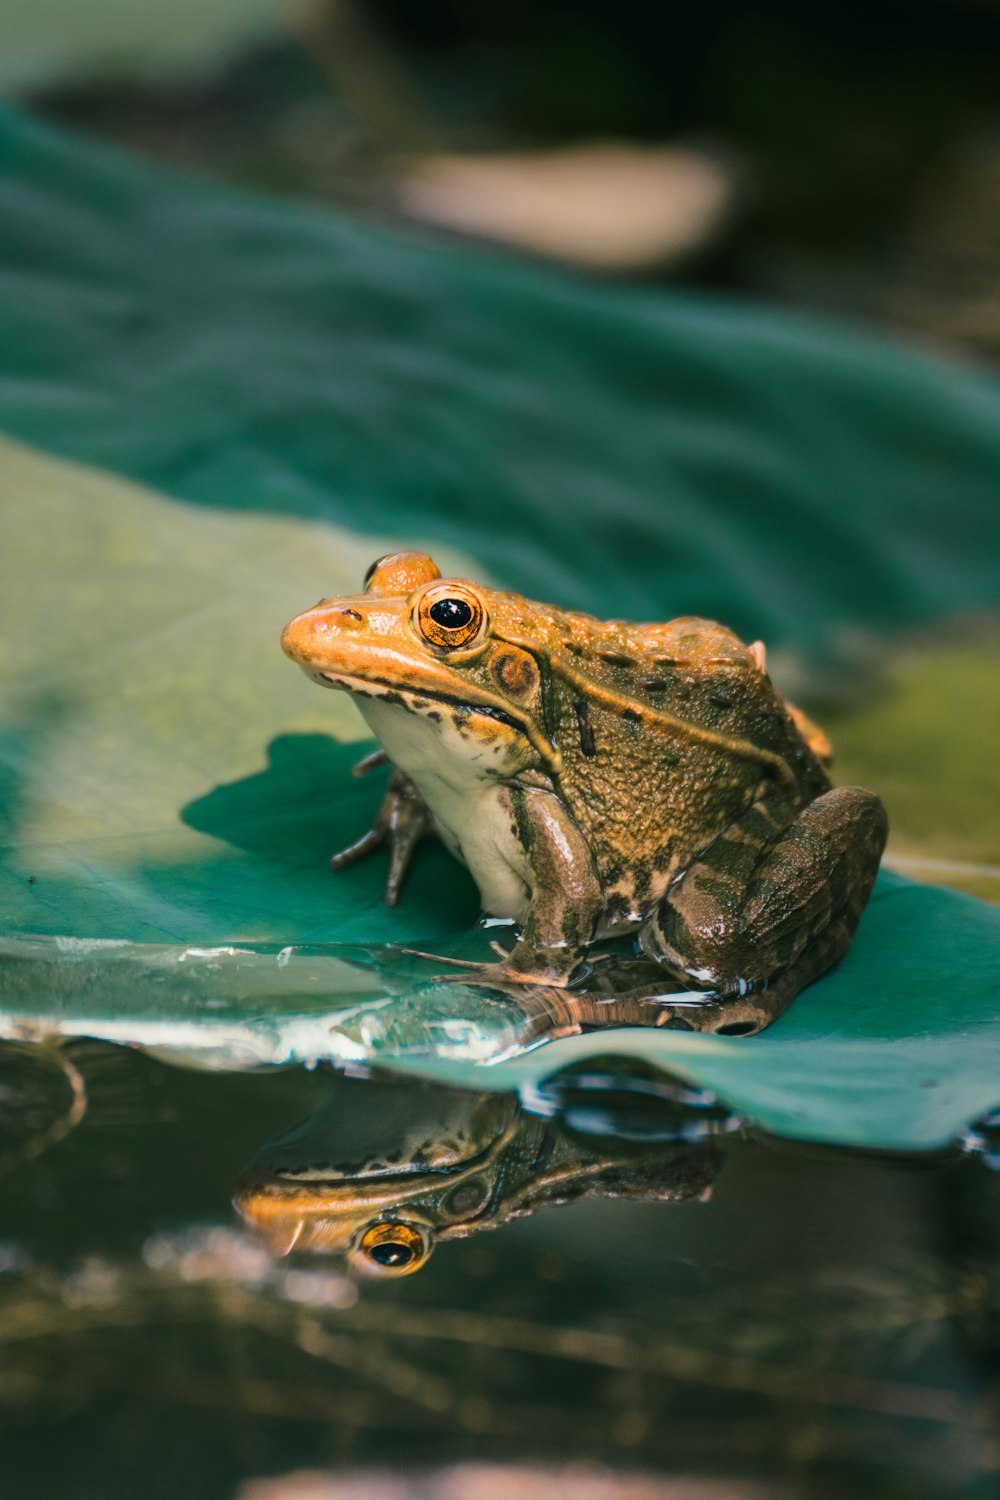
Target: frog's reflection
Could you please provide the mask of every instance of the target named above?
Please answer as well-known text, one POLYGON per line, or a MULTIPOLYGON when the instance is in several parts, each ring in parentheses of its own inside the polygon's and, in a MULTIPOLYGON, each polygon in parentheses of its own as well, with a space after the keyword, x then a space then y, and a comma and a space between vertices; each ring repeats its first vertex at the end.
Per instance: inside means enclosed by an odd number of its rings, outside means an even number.
POLYGON ((732 1120, 702 1101, 695 1110, 659 1081, 591 1072, 571 1077, 539 1100, 550 1114, 527 1111, 515 1094, 465 1091, 413 1080, 332 1076, 324 1101, 314 1114, 262 1148, 235 1185, 234 1205, 277 1254, 296 1249, 343 1254, 355 1269, 377 1275, 407 1275, 424 1265, 438 1241, 467 1236, 545 1207, 589 1197, 618 1197, 676 1202, 708 1195, 723 1158, 711 1135, 728 1128, 732 1120))

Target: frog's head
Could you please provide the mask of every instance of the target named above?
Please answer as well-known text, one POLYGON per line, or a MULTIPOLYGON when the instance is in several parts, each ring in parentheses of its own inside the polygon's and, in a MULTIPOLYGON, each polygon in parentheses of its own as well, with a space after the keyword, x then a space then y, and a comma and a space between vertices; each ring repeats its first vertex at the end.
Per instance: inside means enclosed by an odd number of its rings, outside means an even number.
POLYGON ((282 636, 283 649, 316 683, 354 693, 366 718, 384 743, 386 714, 415 716, 448 741, 450 752, 476 765, 483 775, 506 776, 534 761, 558 771, 559 754, 545 728, 542 673, 535 653, 525 646, 542 643, 553 626, 551 613, 515 595, 495 592, 461 579, 445 579, 429 555, 402 551, 376 560, 366 575, 362 594, 325 599, 290 622, 282 636))
POLYGON ((262 1148, 235 1185, 233 1202, 244 1219, 281 1255, 295 1249, 344 1255, 355 1270, 378 1277, 411 1274, 425 1264, 437 1240, 468 1234, 493 1215, 503 1175, 502 1163, 518 1124, 516 1096, 442 1089, 418 1081, 337 1079, 316 1113, 262 1148))

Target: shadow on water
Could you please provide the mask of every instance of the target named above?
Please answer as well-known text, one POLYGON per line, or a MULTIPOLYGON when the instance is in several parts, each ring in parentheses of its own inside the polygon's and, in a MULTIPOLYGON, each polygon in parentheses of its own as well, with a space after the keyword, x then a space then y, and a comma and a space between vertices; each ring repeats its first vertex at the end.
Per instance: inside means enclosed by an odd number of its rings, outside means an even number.
POLYGON ((596 1059, 521 1098, 444 1089, 424 1082, 293 1069, 255 1074, 191 1073, 109 1045, 78 1043, 68 1048, 4 1048, 0 1054, 3 1195, 0 1199, 0 1427, 5 1455, 4 1500, 55 1494, 74 1500, 148 1496, 235 1496, 250 1477, 308 1469, 390 1470, 402 1477, 473 1459, 535 1469, 584 1462, 627 1472, 703 1476, 722 1494, 986 1499, 996 1493, 1000 1176, 967 1156, 903 1162, 754 1141, 709 1098, 596 1059), (234 1178, 238 1207, 262 1233, 245 1231, 227 1203, 234 1178))

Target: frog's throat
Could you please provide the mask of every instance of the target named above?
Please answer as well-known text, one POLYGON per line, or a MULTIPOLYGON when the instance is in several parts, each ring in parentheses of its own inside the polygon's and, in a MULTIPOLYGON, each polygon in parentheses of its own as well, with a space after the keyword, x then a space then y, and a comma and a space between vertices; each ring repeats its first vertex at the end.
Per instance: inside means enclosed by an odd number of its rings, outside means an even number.
POLYGON ((401 678, 386 677, 365 673, 331 672, 319 669, 319 675, 328 685, 357 693, 371 695, 372 688, 385 690, 375 695, 387 699, 391 693, 407 693, 416 698, 437 701, 458 709, 469 708, 495 719, 527 738, 547 769, 555 776, 560 775, 564 767, 560 750, 542 734, 531 717, 521 713, 505 700, 470 685, 460 693, 429 685, 425 681, 415 684, 408 683, 401 678))
MULTIPOLYGON (((759 763, 792 789, 797 785, 794 771, 781 756, 748 741, 728 736, 695 724, 657 708, 643 704, 639 710, 643 720, 678 730, 688 736, 726 751, 730 754, 759 763)), ((574 669, 563 658, 551 660, 552 670, 585 697, 602 703, 616 712, 635 711, 635 705, 633 701, 574 669)))

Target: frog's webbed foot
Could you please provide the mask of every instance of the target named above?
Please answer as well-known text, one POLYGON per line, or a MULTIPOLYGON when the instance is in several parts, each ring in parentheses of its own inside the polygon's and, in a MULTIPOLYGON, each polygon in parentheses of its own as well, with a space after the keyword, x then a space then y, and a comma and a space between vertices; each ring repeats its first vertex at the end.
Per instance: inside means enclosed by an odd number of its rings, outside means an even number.
MULTIPOLYGON (((331 865, 332 870, 340 870, 364 858, 385 845, 390 848, 390 862, 385 895, 386 904, 392 907, 396 904, 404 875, 416 846, 431 828, 430 813, 412 781, 398 769, 394 769, 373 827, 354 843, 332 856, 331 865)), ((359 762, 354 769, 358 776, 389 761, 384 751, 376 751, 359 762)))
POLYGON ((722 1036, 751 1036, 763 1031, 786 1009, 797 990, 797 986, 791 993, 774 991, 743 1000, 725 1000, 709 994, 697 999, 668 998, 651 1024, 664 1030, 686 1031, 722 1036))
POLYGON ((545 968, 543 955, 537 956, 543 960, 534 965, 518 959, 517 947, 510 953, 495 941, 489 944, 500 960, 496 963, 461 959, 408 948, 401 950, 408 955, 447 965, 458 972, 432 975, 434 983, 469 983, 516 993, 524 988, 539 987, 562 989, 568 986, 571 974, 562 967, 545 968))
MULTIPOLYGON (((478 962, 406 949, 407 954, 451 966, 452 972, 432 975, 433 983, 464 983, 499 991, 523 1010, 528 1026, 527 1040, 552 1039, 610 1027, 644 1027, 734 1036, 752 1035, 766 1028, 787 1003, 783 987, 743 1001, 725 1001, 708 992, 677 991, 665 994, 663 975, 647 962, 622 963, 616 955, 597 955, 588 961, 580 982, 569 985, 565 978, 554 982, 550 973, 532 974, 514 971, 507 963, 478 962)), ((498 943, 491 945, 503 961, 509 957, 498 943)))

